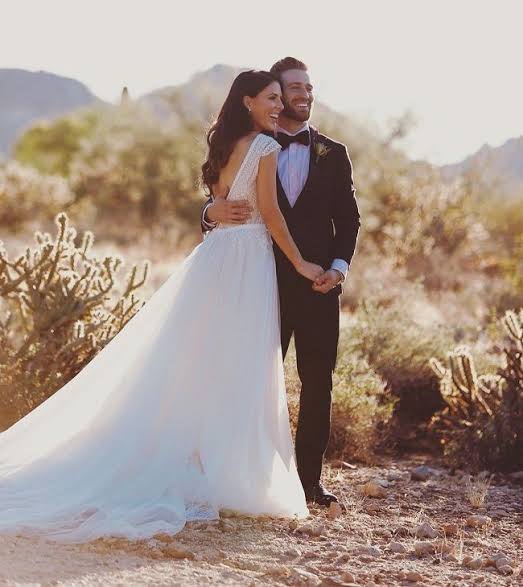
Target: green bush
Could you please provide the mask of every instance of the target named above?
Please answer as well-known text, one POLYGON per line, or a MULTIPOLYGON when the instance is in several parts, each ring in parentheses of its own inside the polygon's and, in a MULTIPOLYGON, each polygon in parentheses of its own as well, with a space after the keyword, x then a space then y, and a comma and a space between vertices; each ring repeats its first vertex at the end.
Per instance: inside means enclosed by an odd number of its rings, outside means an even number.
POLYGON ((73 195, 66 180, 59 176, 43 175, 34 169, 11 160, 5 163, 0 163, 0 225, 2 229, 14 233, 36 221, 40 222, 51 219, 61 210, 70 205, 73 200, 73 195))
MULTIPOLYGON (((337 366, 333 378, 333 389, 331 419, 331 433, 326 457, 369 462, 373 460, 374 454, 385 446, 389 438, 389 425, 395 401, 387 391, 385 383, 363 359, 352 354, 347 343, 351 333, 342 330, 340 340, 337 366)), ((294 434, 298 423, 299 399, 301 385, 295 365, 295 348, 291 344, 285 365, 291 427, 294 434)))

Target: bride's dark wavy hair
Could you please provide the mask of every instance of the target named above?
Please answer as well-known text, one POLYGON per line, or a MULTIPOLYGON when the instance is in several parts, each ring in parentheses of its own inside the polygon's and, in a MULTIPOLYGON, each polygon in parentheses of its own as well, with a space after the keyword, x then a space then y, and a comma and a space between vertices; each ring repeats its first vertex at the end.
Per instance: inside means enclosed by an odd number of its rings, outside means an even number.
POLYGON ((234 79, 228 95, 215 121, 207 133, 207 142, 209 150, 207 159, 202 166, 202 183, 212 194, 212 186, 217 183, 221 171, 228 161, 236 143, 239 139, 249 133, 254 128, 248 111, 243 102, 244 96, 255 97, 270 84, 279 80, 270 72, 258 70, 250 70, 241 73, 234 79))

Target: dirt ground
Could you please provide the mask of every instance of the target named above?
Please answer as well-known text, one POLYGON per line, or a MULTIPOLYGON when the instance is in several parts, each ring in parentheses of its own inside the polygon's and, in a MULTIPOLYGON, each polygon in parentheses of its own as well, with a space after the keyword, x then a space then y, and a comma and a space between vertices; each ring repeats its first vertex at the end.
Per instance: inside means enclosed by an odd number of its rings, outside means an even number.
POLYGON ((226 511, 218 522, 189 524, 175 537, 160 535, 146 541, 132 542, 119 539, 104 539, 81 545, 63 545, 23 536, 0 536, 0 585, 324 585, 427 585, 456 586, 481 585, 490 586, 523 584, 523 486, 519 477, 487 476, 472 477, 459 471, 452 474, 431 460, 423 464, 423 458, 403 460, 386 460, 378 466, 367 467, 338 462, 327 466, 324 483, 340 495, 343 511, 313 507, 310 518, 302 521, 243 517, 226 511))

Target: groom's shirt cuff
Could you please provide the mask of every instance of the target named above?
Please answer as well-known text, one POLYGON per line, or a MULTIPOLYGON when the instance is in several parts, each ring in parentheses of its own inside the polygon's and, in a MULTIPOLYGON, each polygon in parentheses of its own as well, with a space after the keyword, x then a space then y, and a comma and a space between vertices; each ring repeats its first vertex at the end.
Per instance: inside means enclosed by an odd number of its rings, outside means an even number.
POLYGON ((334 259, 331 265, 331 269, 337 270, 337 271, 341 273, 343 277, 342 282, 346 279, 349 267, 347 262, 345 260, 341 259, 334 259))

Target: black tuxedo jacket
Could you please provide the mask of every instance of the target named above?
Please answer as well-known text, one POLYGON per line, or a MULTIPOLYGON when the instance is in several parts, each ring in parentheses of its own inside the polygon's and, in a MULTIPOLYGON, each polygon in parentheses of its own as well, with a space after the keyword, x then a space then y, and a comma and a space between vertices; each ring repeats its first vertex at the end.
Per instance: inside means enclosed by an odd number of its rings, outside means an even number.
MULTIPOLYGON (((345 145, 335 141, 310 126, 311 141, 310 146, 311 152, 308 177, 304 187, 292 208, 289 203, 279 178, 277 180, 278 202, 291 234, 304 259, 329 269, 334 258, 344 259, 350 265, 356 246, 360 223, 360 216, 355 196, 352 165, 345 145)), ((275 242, 274 250, 280 290, 324 295, 313 291, 309 280, 299 275, 275 242)), ((341 294, 341 284, 332 291, 341 294)))

